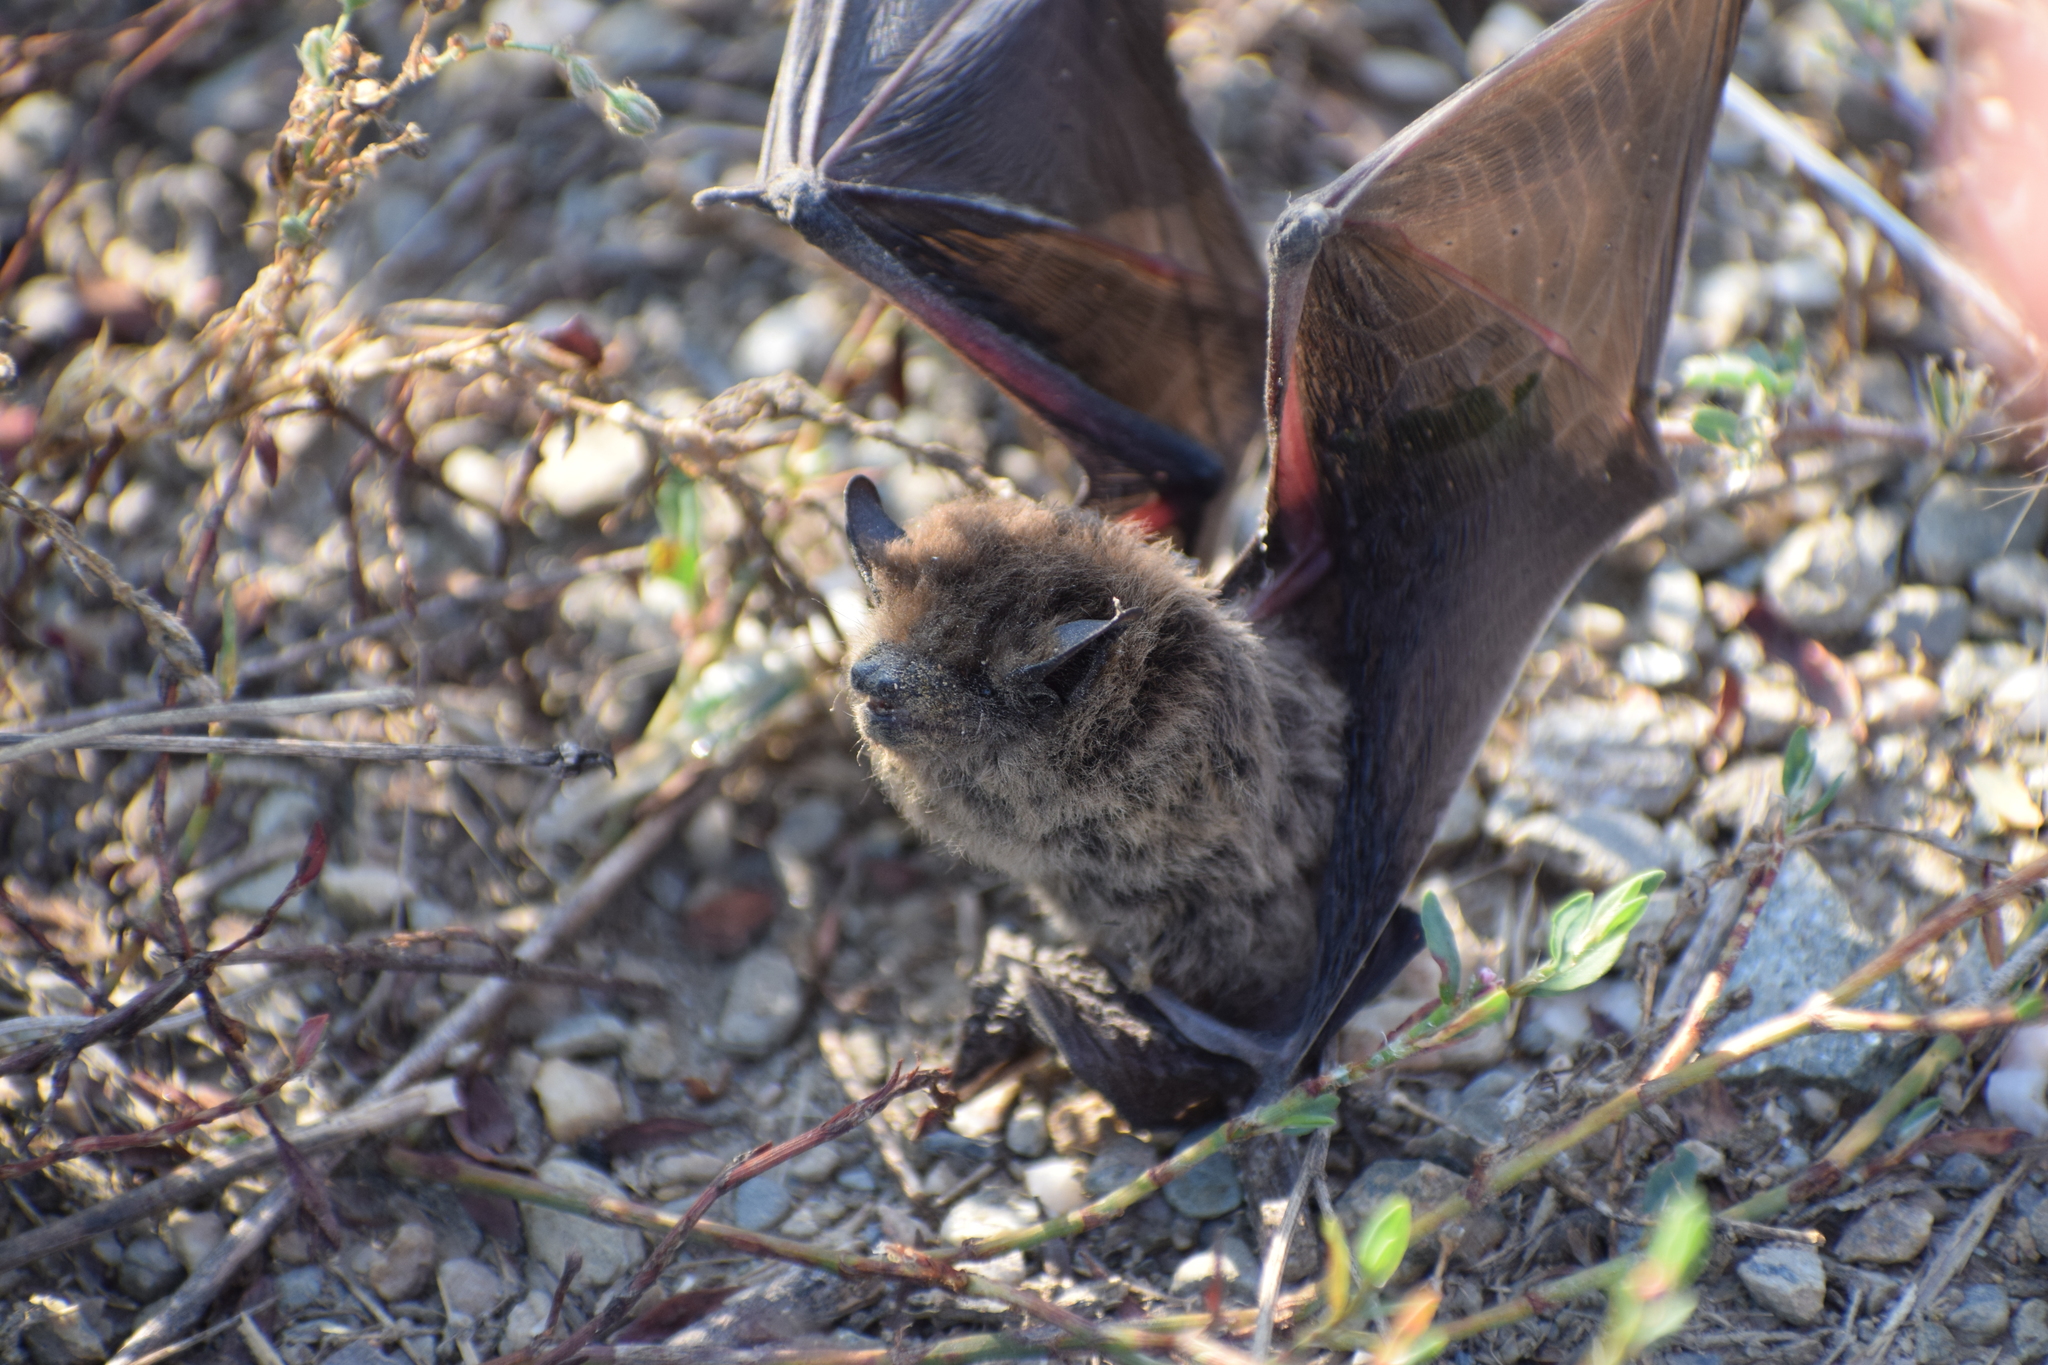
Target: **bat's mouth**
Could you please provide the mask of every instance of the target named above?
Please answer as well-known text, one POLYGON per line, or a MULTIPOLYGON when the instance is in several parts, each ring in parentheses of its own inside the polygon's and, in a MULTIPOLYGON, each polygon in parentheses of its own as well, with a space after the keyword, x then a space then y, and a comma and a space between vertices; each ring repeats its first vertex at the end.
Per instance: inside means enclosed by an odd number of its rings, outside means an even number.
POLYGON ((908 738, 913 728, 910 718, 894 701, 870 696, 862 696, 859 705, 861 728, 865 736, 872 742, 888 747, 896 747, 908 738))

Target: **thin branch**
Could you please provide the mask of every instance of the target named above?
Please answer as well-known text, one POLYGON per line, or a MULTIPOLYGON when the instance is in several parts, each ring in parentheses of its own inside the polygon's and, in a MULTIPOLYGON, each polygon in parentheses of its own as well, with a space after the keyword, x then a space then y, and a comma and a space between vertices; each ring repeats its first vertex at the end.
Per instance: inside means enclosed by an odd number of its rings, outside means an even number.
POLYGON ((1709 1010, 1720 997, 1747 942, 1750 933, 1774 886, 1786 851, 1782 841, 1774 838, 1750 873, 1741 909, 1728 935, 1719 960, 1707 973, 1665 1046, 1643 1075, 1644 1080, 1666 1075, 1693 1055, 1699 1046, 1709 1010))
POLYGON ((354 709, 407 707, 414 703, 410 689, 393 687, 335 692, 310 696, 168 708, 103 720, 73 729, 42 735, 0 734, 0 765, 41 754, 89 746, 93 740, 145 732, 175 726, 256 721, 325 714, 354 709))
POLYGON ((25 496, 6 483, 0 481, 0 503, 19 514, 56 542, 81 579, 98 580, 118 602, 141 618, 148 641, 179 680, 209 702, 219 698, 219 688, 207 673, 204 653, 188 628, 167 610, 122 578, 111 562, 83 542, 69 522, 48 507, 25 496))
POLYGON ((73 743, 70 748, 166 753, 215 754, 390 763, 440 761, 548 768, 566 776, 602 769, 616 773, 611 755, 566 740, 549 749, 529 749, 506 746, 262 739, 220 736, 114 735, 112 736, 73 743))
POLYGON ((1843 204, 1871 221, 1899 254, 1956 299, 1965 302, 2012 345, 2039 366, 2048 360, 2041 343, 2001 297, 1894 207, 1860 175, 1823 148, 1738 76, 1729 78, 1723 100, 1723 110, 1767 142, 1785 152, 1802 173, 1843 204))

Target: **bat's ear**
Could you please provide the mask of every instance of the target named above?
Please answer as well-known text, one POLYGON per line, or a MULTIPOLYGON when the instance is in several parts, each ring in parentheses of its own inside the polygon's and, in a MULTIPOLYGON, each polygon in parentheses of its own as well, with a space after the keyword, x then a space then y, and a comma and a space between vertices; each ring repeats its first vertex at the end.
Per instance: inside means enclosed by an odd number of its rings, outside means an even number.
POLYGON ((1063 704, 1072 705, 1082 700, 1098 674, 1111 646, 1139 613, 1134 609, 1126 609, 1118 602, 1113 617, 1107 620, 1084 619, 1066 623, 1056 628, 1057 650, 1051 657, 1015 670, 1012 676, 1020 685, 1044 687, 1063 704))
POLYGON ((845 494, 846 532, 856 568, 871 591, 875 589, 873 562, 881 547, 906 535, 905 531, 889 517, 882 505, 878 489, 866 475, 857 475, 848 483, 845 494))

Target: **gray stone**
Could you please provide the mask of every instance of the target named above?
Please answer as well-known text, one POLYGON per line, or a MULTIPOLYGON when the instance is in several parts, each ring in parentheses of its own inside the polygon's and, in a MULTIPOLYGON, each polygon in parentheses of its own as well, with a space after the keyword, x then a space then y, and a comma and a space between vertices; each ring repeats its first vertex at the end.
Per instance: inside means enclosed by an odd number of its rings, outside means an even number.
POLYGON ((792 1198, 780 1173, 772 1172, 741 1184, 732 1194, 732 1215, 734 1223, 743 1229, 751 1231, 768 1231, 780 1224, 792 1209, 792 1198))
POLYGON ((261 914, 277 901, 296 876, 297 864, 295 859, 279 862, 225 887, 213 898, 216 911, 252 915, 261 914))
POLYGON ((1527 1070, 1518 1066, 1503 1064, 1476 1077, 1464 1087, 1451 1107, 1448 1117, 1458 1128, 1484 1144, 1490 1145, 1505 1139, 1508 1123, 1520 1113, 1522 1106, 1515 1090, 1527 1077, 1527 1070))
POLYGON ((328 864, 318 880, 323 899, 355 927, 389 927, 396 907, 410 892, 409 884, 397 869, 378 865, 348 865, 328 864))
POLYGON ((1929 486, 1914 513, 1909 556, 1916 578, 1940 586, 1961 586, 1976 566, 2001 554, 2038 548, 2048 527, 2048 503, 2031 496, 2017 496, 2013 480, 1984 480, 1946 473, 1929 486))
POLYGON ((321 802, 312 791, 297 786, 274 786, 265 791, 258 801, 251 815, 249 837, 252 844, 259 844, 275 837, 289 835, 302 837, 323 812, 321 802))
POLYGON ((1838 1240, 1835 1252, 1841 1260, 1872 1264, 1899 1264, 1912 1261, 1925 1249, 1931 1237, 1934 1219, 1933 1212, 1922 1204, 1893 1199, 1885 1201, 1866 1210, 1850 1223, 1838 1240))
MULTIPOLYGON (((561 1211, 528 1204, 521 1207, 530 1254, 547 1267, 551 1282, 562 1274, 569 1251, 580 1252, 584 1261, 575 1283, 580 1288, 603 1288, 640 1263, 646 1252, 644 1236, 636 1229, 617 1227, 561 1211)), ((609 1177, 582 1162, 559 1158, 545 1162, 535 1174, 540 1181, 583 1194, 625 1198, 625 1191, 609 1177)))
POLYGON ((1256 1291, 1258 1266, 1249 1248, 1237 1238, 1224 1236, 1216 1247, 1198 1252, 1186 1258, 1176 1267, 1172 1277, 1170 1292, 1177 1297, 1198 1297, 1204 1295, 1220 1270, 1225 1298, 1250 1303, 1256 1291))
MULTIPOLYGON (((1839 980, 1880 949, 1887 938, 1866 928, 1820 866, 1804 850, 1793 850, 1786 858, 1727 987, 1728 995, 1746 987, 1752 994, 1751 1004, 1728 1017, 1715 1036, 1717 1043, 1754 1024, 1800 1006, 1820 984, 1839 980)), ((1730 1069, 1727 1076, 1742 1077, 1772 1073, 1797 1080, 1834 1084, 1853 1089, 1879 1089, 1898 1049, 1885 1035, 1842 1032, 1793 1039, 1730 1069)), ((1903 988, 1894 976, 1881 982, 1854 1003, 1857 1008, 1897 1011, 1913 1007, 1903 988)))
POLYGON ((96 1319, 101 1316, 102 1302, 61 1293, 35 1294, 30 1298, 27 1326, 21 1337, 36 1365, 94 1365, 107 1359, 108 1350, 96 1319))
POLYGON ((766 1057, 778 1049, 791 1035, 802 1018, 806 1001, 803 983, 793 961, 777 948, 761 947, 742 957, 734 973, 717 1030, 718 1043, 726 1050, 742 1057, 766 1057))
POLYGON ((292 1268, 277 1276, 275 1283, 280 1316, 288 1319, 317 1307, 324 1302, 328 1288, 327 1272, 317 1264, 292 1268))
POLYGON ((167 1244, 154 1236, 143 1236, 128 1244, 122 1255, 118 1273, 118 1282, 123 1292, 138 1303, 147 1304, 169 1292, 183 1280, 186 1272, 167 1244))
POLYGON ((2037 1248, 2048 1250, 2048 1199, 2040 1199, 2027 1214, 2029 1228, 2037 1248))
POLYGON ((1794 628, 1810 635, 1829 637, 1846 635, 1861 627, 1892 584, 1892 559, 1898 549, 1901 527, 1898 518, 1877 508, 1863 507, 1853 517, 1840 515, 1809 522, 1796 528, 1782 540, 1766 562, 1763 587, 1768 598, 1794 628))
POLYGON ((624 1049, 622 1061, 627 1073, 638 1080, 663 1081, 673 1075, 681 1064, 681 1053, 668 1026, 660 1020, 648 1019, 636 1023, 630 1031, 624 1049))
POLYGON ((1913 1347, 1915 1365, 1942 1365, 1953 1360, 1958 1349, 1953 1335, 1946 1326, 1930 1318, 1920 1321, 1915 1332, 1913 1347))
POLYGON ((1669 853, 1660 826, 1632 810, 1596 807, 1565 813, 1539 812, 1513 824, 1506 832, 1504 842, 1527 853, 1545 868, 1570 879, 1602 886, 1613 884, 1642 871, 1666 867, 1669 853))
POLYGON ((495 1268, 473 1258, 456 1257, 443 1261, 436 1271, 437 1285, 445 1311, 452 1315, 463 1314, 476 1319, 493 1310, 507 1288, 495 1268))
POLYGON ((631 1031, 625 1021, 612 1014, 592 1011, 570 1016, 549 1026, 534 1040, 534 1050, 539 1056, 573 1058, 612 1055, 621 1051, 629 1040, 631 1031))
POLYGON ((1660 818, 1669 814, 1690 790, 1697 776, 1693 744, 1674 732, 1658 706, 1576 701, 1541 710, 1529 723, 1526 751, 1514 771, 1545 804, 1567 809, 1602 806, 1635 811, 1660 818))
POLYGON ((166 1241, 188 1273, 195 1269, 225 1236, 226 1222, 219 1213, 211 1211, 194 1212, 175 1209, 165 1220, 164 1235, 166 1241))
POLYGON ((1970 1152, 1956 1152, 1945 1159, 1935 1173, 1935 1181, 1942 1186, 1970 1191, 1986 1189, 1995 1177, 1990 1166, 1982 1157, 1970 1152))
POLYGON ((1968 629, 1970 598, 1958 589, 1911 584, 1896 589, 1879 603, 1866 624, 1866 633, 1874 640, 1890 642, 1904 654, 1917 649, 1933 659, 1946 658, 1962 641, 1968 629))
POLYGON ((412 1299, 432 1281, 436 1243, 433 1231, 420 1223, 408 1222, 397 1228, 386 1244, 376 1249, 364 1269, 364 1279, 386 1304, 412 1299))
POLYGON ((523 1348, 532 1342, 545 1324, 551 1308, 550 1295, 532 1290, 508 1311, 499 1344, 500 1354, 509 1353, 523 1348))
POLYGON ((989 1237, 1030 1227, 1040 1220, 1038 1206, 1027 1194, 1011 1191, 978 1191, 955 1204, 947 1213, 939 1229, 940 1240, 956 1246, 971 1239, 989 1237))
POLYGON ((1697 574, 1683 565, 1667 563, 1652 571, 1645 583, 1643 600, 1644 628, 1652 640, 1690 655, 1695 648, 1698 629, 1705 615, 1703 588, 1697 574))
MULTIPOLYGON (((1239 1207, 1244 1202, 1244 1194, 1233 1159, 1227 1150, 1204 1160, 1187 1172, 1165 1186, 1163 1193, 1168 1204, 1181 1214, 1202 1221, 1218 1218, 1239 1207)), ((1176 1155, 1200 1138, 1194 1134, 1176 1150, 1176 1155)))
POLYGON ((1946 710, 1958 716, 1992 695, 2003 681, 2033 662, 2033 653, 2025 647, 2010 641, 1965 642, 1955 650, 1942 669, 1939 680, 1946 710))
POLYGON ((2048 616, 2048 560, 2037 552, 2028 551, 2005 555, 1981 565, 1970 576, 1971 593, 1978 602, 2006 616, 2025 621, 2038 621, 2048 616))
POLYGON ((828 850, 843 828, 844 816, 840 803, 826 796, 812 796, 797 802, 784 812, 770 838, 770 846, 778 851, 802 858, 817 858, 828 850))
POLYGON ((625 1105, 616 1083, 605 1073, 556 1057, 545 1060, 536 1072, 531 1087, 540 1104, 549 1133, 559 1142, 572 1143, 625 1121, 625 1105))
POLYGON ((1043 1102, 1034 1096, 1026 1095, 1014 1108, 1005 1125, 1004 1142, 1011 1153, 1026 1160, 1032 1160, 1044 1155, 1049 1146, 1049 1131, 1046 1111, 1043 1102))
POLYGON ((1157 1153, 1147 1144, 1126 1136, 1109 1139, 1092 1159, 1083 1181, 1084 1189, 1091 1199, 1107 1194, 1135 1180, 1158 1161, 1157 1153))
POLYGON ((2048 1300, 2030 1299, 2021 1303, 2011 1325, 2011 1339, 2014 1351, 2022 1365, 2048 1355, 2048 1300))
POLYGON ((1966 1341, 1979 1345, 1989 1344, 2005 1334, 2011 1314, 2010 1299, 2004 1287, 1993 1284, 1970 1285, 1962 1291, 1961 1301, 1947 1315, 1946 1324, 1952 1332, 1966 1341))
POLYGON ((1825 1269, 1816 1250, 1803 1244, 1764 1247, 1737 1265, 1738 1276, 1758 1303, 1795 1326, 1810 1326, 1822 1320, 1826 1283, 1825 1269))
POLYGON ((1620 654, 1616 665, 1624 678, 1637 685, 1654 689, 1670 688, 1691 680, 1698 675, 1698 660, 1691 650, 1680 650, 1656 641, 1629 643, 1620 654))

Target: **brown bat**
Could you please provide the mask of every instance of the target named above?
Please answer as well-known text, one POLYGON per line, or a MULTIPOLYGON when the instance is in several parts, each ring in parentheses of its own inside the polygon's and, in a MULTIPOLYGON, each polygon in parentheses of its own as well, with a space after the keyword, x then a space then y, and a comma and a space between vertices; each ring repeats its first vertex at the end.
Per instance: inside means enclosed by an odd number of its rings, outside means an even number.
POLYGON ((847 488, 848 537, 875 604, 847 675, 878 778, 919 829, 1035 888, 1090 953, 1019 966, 963 1037, 963 1068, 999 1059, 1022 1015, 1133 1122, 1161 1121, 1288 1086, 1354 1009, 1384 987, 1421 946, 1417 921, 1398 903, 1538 632, 1594 556, 1672 483, 1655 438, 1650 395, 1677 267, 1745 0, 1592 0, 1514 59, 1465 88, 1331 185, 1291 206, 1271 235, 1265 404, 1271 459, 1263 530, 1219 585, 1204 584, 1157 530, 1202 544, 1205 502, 1236 463, 1234 405, 1246 386, 1244 286, 1227 199, 1174 94, 1157 0, 821 0, 798 7, 757 189, 730 196, 774 208, 1042 415, 1076 448, 1099 493, 1158 492, 1135 521, 1007 499, 964 499, 899 529, 864 477, 847 488))

